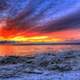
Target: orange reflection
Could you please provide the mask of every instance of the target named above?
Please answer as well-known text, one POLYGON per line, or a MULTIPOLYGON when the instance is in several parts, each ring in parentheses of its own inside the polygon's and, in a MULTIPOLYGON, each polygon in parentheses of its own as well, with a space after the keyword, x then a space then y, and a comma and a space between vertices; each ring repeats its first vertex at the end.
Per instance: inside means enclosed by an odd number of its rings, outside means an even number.
POLYGON ((51 53, 49 52, 53 53, 60 52, 58 51, 62 52, 66 50, 66 51, 71 50, 69 51, 73 50, 76 51, 80 51, 80 45, 75 46, 77 45, 54 45, 56 46, 50 45, 35 45, 37 46, 31 45, 21 46, 20 44, 20 46, 6 45, 0 45, 0 56, 13 56, 11 55, 18 56, 24 56, 36 54, 45 53, 49 53, 47 52, 51 53))
POLYGON ((4 56, 7 55, 5 56, 9 55, 7 56, 11 55, 15 55, 15 48, 13 46, 7 45, 9 46, 5 45, 0 45, 0 56, 4 56))

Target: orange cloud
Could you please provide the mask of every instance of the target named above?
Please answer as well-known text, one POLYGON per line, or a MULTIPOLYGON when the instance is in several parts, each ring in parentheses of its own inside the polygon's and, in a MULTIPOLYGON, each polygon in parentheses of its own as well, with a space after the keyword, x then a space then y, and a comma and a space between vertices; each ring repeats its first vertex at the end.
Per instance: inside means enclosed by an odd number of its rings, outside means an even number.
POLYGON ((44 33, 36 32, 32 31, 34 32, 27 32, 26 30, 22 31, 17 31, 19 30, 13 29, 9 30, 8 28, 8 30, 4 28, 0 28, 0 39, 1 41, 5 40, 12 41, 19 41, 32 42, 59 42, 63 41, 76 39, 80 39, 80 29, 70 29, 58 31, 49 33, 44 33))

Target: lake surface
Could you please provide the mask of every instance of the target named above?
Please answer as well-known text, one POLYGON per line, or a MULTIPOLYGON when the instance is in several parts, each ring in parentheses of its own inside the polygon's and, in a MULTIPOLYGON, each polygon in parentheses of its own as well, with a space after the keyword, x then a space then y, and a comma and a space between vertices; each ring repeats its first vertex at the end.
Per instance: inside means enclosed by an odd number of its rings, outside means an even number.
POLYGON ((43 53, 54 52, 57 53, 55 52, 60 52, 66 50, 78 50, 79 52, 80 48, 80 45, 0 45, 0 56, 14 55, 20 56, 24 56, 29 55, 43 53))

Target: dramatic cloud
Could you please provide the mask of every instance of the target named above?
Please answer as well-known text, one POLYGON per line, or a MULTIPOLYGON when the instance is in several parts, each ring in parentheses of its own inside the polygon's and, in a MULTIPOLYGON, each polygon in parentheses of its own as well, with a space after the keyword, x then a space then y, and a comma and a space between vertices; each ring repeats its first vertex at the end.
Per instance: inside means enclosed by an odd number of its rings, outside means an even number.
POLYGON ((55 27, 56 23, 58 27, 58 24, 65 25, 76 23, 78 24, 80 20, 80 16, 79 18, 80 14, 79 15, 80 11, 80 1, 78 0, 74 1, 76 0, 61 0, 63 1, 57 0, 58 1, 54 0, 48 0, 50 1, 44 0, 34 0, 36 1, 30 0, 18 0, 20 1, 14 0, 8 0, 8 2, 5 0, 2 1, 0 1, 0 4, 4 6, 1 7, 5 7, 6 5, 10 5, 10 7, 6 9, 3 13, 3 10, 0 14, 1 16, 2 14, 4 18, 6 17, 7 18, 11 19, 14 23, 16 25, 20 24, 21 25, 22 23, 22 26, 25 22, 25 25, 32 25, 30 24, 37 26, 43 26, 49 24, 53 24, 54 28, 55 27), (4 13, 6 16, 4 17, 4 13), (3 5, 6 4, 5 6, 3 5))
MULTIPOLYGON (((6 21, 7 26, 4 28, 5 27, 1 26, 5 29, 9 31, 10 30, 17 29, 15 30, 26 32, 34 32, 45 33, 49 33, 57 31, 65 30, 70 29, 68 30, 72 29, 76 29, 79 28, 80 30, 80 0, 33 0, 35 1, 31 0, 18 0, 20 1, 16 0, 1 0, 0 3, 1 7, 0 5, 0 20, 2 20, 6 21), (5 6, 9 5, 8 6, 8 7, 5 6)), ((18 33, 20 33, 19 31, 18 33)))

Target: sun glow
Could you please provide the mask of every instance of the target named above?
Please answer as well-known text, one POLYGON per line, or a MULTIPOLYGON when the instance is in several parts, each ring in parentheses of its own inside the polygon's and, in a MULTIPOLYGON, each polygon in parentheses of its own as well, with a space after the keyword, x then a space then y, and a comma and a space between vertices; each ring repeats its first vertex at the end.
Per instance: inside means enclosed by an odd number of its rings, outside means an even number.
MULTIPOLYGON (((9 41, 22 42, 61 42, 65 41, 66 37, 65 39, 63 33, 59 32, 61 33, 52 32, 54 33, 46 33, 32 32, 22 31, 18 32, 18 30, 12 29, 13 30, 8 30, 4 28, 0 28, 0 33, 1 31, 0 36, 0 41, 9 41)), ((66 36, 66 35, 65 34, 65 36, 66 36)))
POLYGON ((22 36, 15 36, 17 37, 8 38, 0 37, 0 40, 3 41, 14 41, 18 42, 16 41, 23 42, 59 42, 64 40, 57 38, 51 38, 48 36, 34 36, 30 37, 22 36))
POLYGON ((37 40, 41 40, 39 39, 43 40, 48 38, 48 36, 40 36, 28 37, 22 36, 19 36, 9 39, 11 41, 32 41, 32 42, 37 40))

